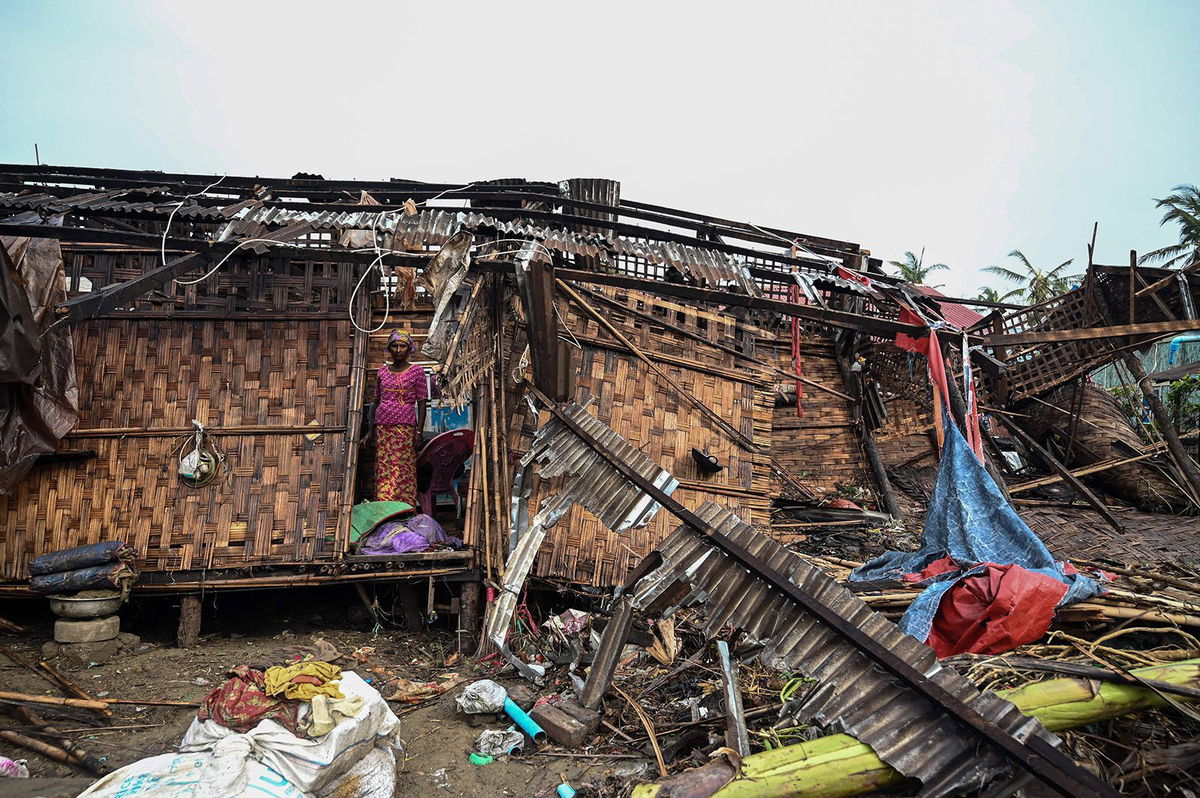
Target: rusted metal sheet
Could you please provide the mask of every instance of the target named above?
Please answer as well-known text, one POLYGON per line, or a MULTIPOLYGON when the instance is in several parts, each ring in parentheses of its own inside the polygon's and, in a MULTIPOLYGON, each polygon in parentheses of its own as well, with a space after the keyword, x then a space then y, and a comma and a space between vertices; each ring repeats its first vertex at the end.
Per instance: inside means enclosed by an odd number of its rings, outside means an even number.
MULTIPOLYGON (((817 686, 809 695, 783 708, 788 723, 813 721, 847 733, 870 745, 881 759, 905 775, 922 780, 924 795, 938 796, 982 786, 1007 769, 1006 756, 950 717, 942 706, 885 670, 861 649, 713 543, 712 537, 684 524, 657 549, 664 562, 631 587, 632 600, 639 610, 668 614, 683 606, 703 605, 707 612, 704 632, 712 638, 730 626, 744 630, 743 644, 763 646, 755 655, 767 666, 813 678, 817 686)), ((703 522, 782 574, 798 588, 899 657, 1007 734, 1024 744, 1038 737, 1045 745, 1056 745, 1058 739, 995 694, 982 693, 952 669, 941 666, 931 650, 900 630, 820 570, 759 533, 723 508, 708 502, 695 513, 703 522)))

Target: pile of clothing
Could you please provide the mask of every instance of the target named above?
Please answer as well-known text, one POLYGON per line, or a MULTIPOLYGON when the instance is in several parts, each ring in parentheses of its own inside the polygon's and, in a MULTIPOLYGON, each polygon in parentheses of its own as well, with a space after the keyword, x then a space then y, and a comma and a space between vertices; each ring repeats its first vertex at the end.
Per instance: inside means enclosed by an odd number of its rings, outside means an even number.
POLYGON ((185 735, 179 753, 143 759, 106 776, 82 794, 79 798, 162 798, 182 794, 213 795, 264 795, 268 798, 355 798, 388 798, 393 795, 399 720, 378 692, 354 672, 327 661, 308 658, 297 661, 283 659, 287 664, 258 667, 244 663, 230 670, 229 679, 207 695, 185 735))
POLYGON ((362 539, 358 553, 369 555, 394 554, 441 549, 461 549, 464 543, 460 538, 448 536, 438 522, 427 514, 419 514, 406 518, 394 518, 383 521, 376 526, 362 539))

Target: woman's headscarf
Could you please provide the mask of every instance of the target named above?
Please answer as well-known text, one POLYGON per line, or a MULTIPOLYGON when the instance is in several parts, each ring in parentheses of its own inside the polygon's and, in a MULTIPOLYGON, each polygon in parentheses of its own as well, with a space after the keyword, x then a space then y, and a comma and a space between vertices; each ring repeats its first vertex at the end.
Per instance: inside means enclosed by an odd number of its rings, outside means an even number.
POLYGON ((389 337, 389 345, 393 342, 399 341, 405 344, 410 351, 414 348, 414 340, 411 334, 407 332, 399 330, 393 330, 389 337))

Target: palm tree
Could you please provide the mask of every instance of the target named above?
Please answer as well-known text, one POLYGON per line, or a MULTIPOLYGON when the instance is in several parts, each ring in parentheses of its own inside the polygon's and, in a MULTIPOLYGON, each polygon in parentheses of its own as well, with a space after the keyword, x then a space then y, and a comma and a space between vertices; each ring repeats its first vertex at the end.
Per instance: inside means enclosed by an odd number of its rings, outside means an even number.
POLYGON ((1200 190, 1197 186, 1184 184, 1174 187, 1173 194, 1161 199, 1156 199, 1156 207, 1167 209, 1160 222, 1160 226, 1173 222, 1179 225, 1179 242, 1145 254, 1138 261, 1143 264, 1155 263, 1167 268, 1175 267, 1184 268, 1200 264, 1200 190))
POLYGON ((1004 301, 1001 295, 996 289, 989 287, 982 287, 976 297, 976 299, 986 302, 999 303, 1004 301))
POLYGON ((1069 275, 1062 273, 1073 262, 1071 258, 1048 270, 1035 267, 1020 250, 1012 250, 1007 256, 1015 258, 1021 263, 1022 272, 1000 266, 988 266, 983 269, 1016 284, 1015 288, 1002 296, 1001 302, 1011 298, 1018 298, 1029 305, 1035 305, 1069 290, 1072 282, 1079 275, 1069 275))
POLYGON ((940 263, 928 265, 923 264, 924 246, 919 256, 909 251, 904 252, 904 261, 888 261, 888 264, 896 268, 900 277, 908 282, 915 284, 923 284, 932 272, 939 270, 946 270, 950 267, 940 263))

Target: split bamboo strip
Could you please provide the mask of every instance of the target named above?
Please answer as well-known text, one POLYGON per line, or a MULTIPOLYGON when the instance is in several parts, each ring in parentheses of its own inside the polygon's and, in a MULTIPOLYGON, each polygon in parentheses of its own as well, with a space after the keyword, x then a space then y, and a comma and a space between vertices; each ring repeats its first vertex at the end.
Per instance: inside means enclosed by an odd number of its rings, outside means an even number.
MULTIPOLYGON (((50 676, 67 693, 79 699, 93 701, 99 700, 85 690, 56 667, 46 661, 39 661, 38 665, 40 669, 50 676)), ((111 710, 101 710, 103 715, 112 716, 111 710)))
POLYGON ((356 329, 354 343, 347 403, 349 411, 345 438, 344 471, 341 488, 341 514, 335 530, 335 551, 340 552, 348 550, 350 542, 351 520, 354 501, 360 449, 360 443, 366 387, 369 382, 367 377, 370 336, 356 329))
POLYGON ((497 546, 494 531, 492 507, 492 498, 494 491, 494 471, 490 448, 491 435, 490 430, 490 393, 480 386, 483 423, 483 429, 476 431, 481 440, 481 483, 480 510, 484 533, 485 547, 489 559, 493 564, 491 569, 494 575, 503 576, 503 560, 496 557, 497 546))
POLYGON ((111 704, 134 705, 197 708, 201 706, 201 702, 193 702, 174 700, 165 700, 149 699, 145 700, 131 699, 104 699, 105 702, 111 704))
MULTIPOLYGON (((233 426, 205 428, 205 433, 218 436, 267 435, 303 435, 342 432, 347 432, 348 426, 328 426, 314 425, 292 426, 233 426)), ((95 438, 156 437, 177 437, 195 434, 195 428, 114 427, 106 428, 76 429, 68 433, 65 437, 75 439, 95 438)))
POLYGON ((0 628, 11 633, 18 634, 22 633, 26 630, 24 628, 3 618, 0 618, 0 628))
MULTIPOLYGON (((907 779, 877 757, 871 748, 848 735, 838 734, 745 757, 739 777, 713 794, 715 798, 846 798, 902 784, 907 779)), ((996 692, 1026 714, 1036 718, 1050 731, 1067 729, 1167 704, 1164 699, 1146 688, 1126 684, 1098 683, 1086 679, 1068 678, 1033 683, 996 692)), ((1200 659, 1137 669, 1131 672, 1136 676, 1174 684, 1200 686, 1200 659)), ((659 794, 659 784, 636 786, 633 798, 652 798, 659 794)))

